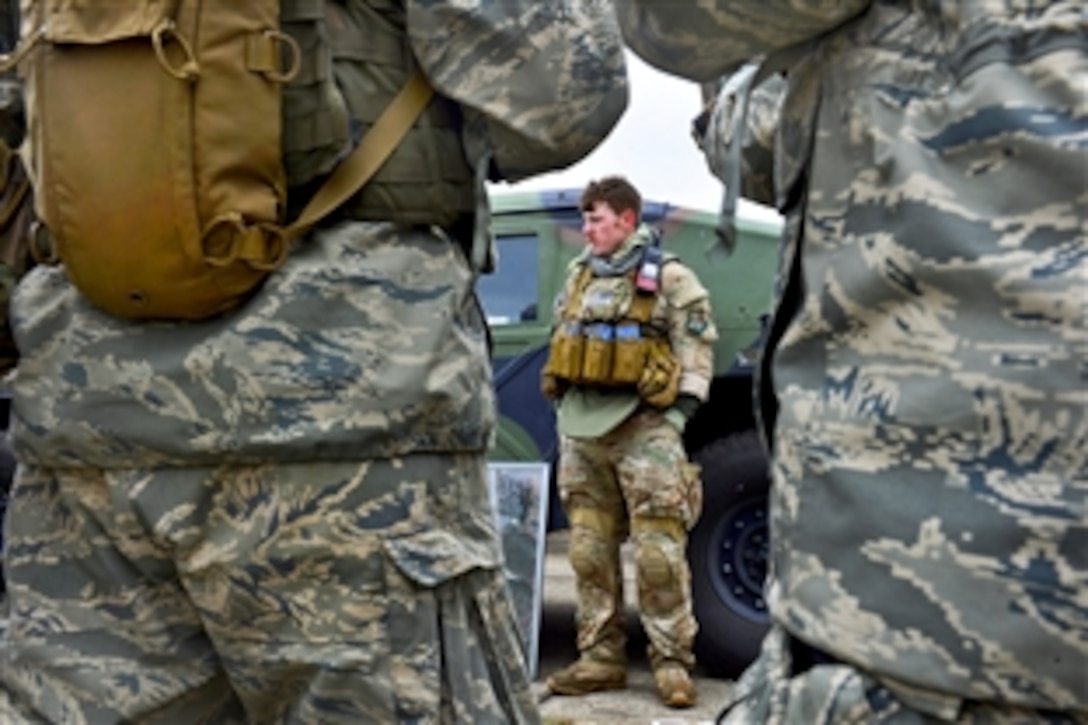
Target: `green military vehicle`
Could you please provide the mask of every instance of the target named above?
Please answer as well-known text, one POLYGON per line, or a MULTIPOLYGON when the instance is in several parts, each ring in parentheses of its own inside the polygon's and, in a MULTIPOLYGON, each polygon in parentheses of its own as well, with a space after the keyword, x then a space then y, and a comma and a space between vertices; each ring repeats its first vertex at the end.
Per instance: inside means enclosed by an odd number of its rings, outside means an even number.
MULTIPOLYGON (((689 455, 703 467, 704 511, 688 542, 695 614, 700 626, 695 652, 703 666, 722 676, 733 677, 755 656, 769 621, 763 593, 768 544, 766 459, 753 416, 754 357, 766 325, 778 255, 780 231, 779 225, 738 220, 738 242, 729 256, 712 258, 707 251, 714 244, 717 215, 644 200, 643 219, 663 232, 664 246, 696 271, 710 291, 720 338, 715 349, 716 374, 708 401, 690 422, 684 436, 689 455)), ((554 473, 558 447, 553 409, 539 391, 540 372, 546 358, 553 302, 564 282, 568 262, 583 249, 578 190, 493 195, 492 227, 500 260, 498 273, 482 278, 479 289, 492 329, 495 349, 495 375, 501 421, 492 460, 550 462, 554 473)), ((549 530, 566 527, 553 480, 548 524, 549 530)))

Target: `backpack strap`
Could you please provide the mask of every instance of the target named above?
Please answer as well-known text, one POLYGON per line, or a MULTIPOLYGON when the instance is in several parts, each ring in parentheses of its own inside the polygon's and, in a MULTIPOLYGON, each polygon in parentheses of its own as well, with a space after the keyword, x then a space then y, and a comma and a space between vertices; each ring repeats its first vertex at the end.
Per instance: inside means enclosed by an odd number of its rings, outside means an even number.
POLYGON ((434 90, 418 68, 405 85, 378 118, 351 155, 337 166, 304 208, 297 219, 284 230, 288 241, 295 239, 354 195, 380 168, 400 142, 432 98, 434 90))
POLYGON ((658 293, 646 293, 636 292, 629 311, 627 318, 644 326, 648 324, 651 318, 653 309, 656 305, 658 293))
POLYGON ((818 48, 825 36, 816 37, 775 51, 766 56, 758 65, 754 64, 741 68, 732 82, 736 84, 739 101, 734 107, 733 126, 734 140, 727 154, 725 186, 716 234, 716 241, 708 251, 713 255, 723 254, 727 256, 733 252, 737 241, 736 221, 737 201, 740 194, 742 161, 744 138, 749 102, 752 92, 773 74, 786 70, 818 48))
MULTIPOLYGON (((658 290, 651 293, 643 292, 636 290, 631 306, 626 319, 634 321, 643 327, 648 326, 651 320, 653 311, 660 295, 664 293, 663 284, 659 284, 658 290)), ((678 261, 678 256, 665 252, 660 262, 659 280, 663 278, 663 270, 666 265, 678 261)), ((638 273, 638 266, 629 274, 633 282, 638 273)))

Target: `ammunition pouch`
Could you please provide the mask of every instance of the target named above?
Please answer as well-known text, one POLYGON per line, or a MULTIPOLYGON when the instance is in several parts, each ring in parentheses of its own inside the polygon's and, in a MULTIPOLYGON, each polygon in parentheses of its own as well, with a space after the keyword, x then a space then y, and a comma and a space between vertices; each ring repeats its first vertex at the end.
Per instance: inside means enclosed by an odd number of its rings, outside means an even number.
POLYGON ((613 359, 614 337, 614 327, 607 323, 594 323, 584 327, 584 346, 580 380, 586 384, 595 385, 610 385, 613 359))
POLYGON ((541 391, 545 398, 549 400, 558 400, 566 391, 569 385, 566 381, 562 380, 551 374, 544 372, 541 379, 541 391))
POLYGON ((582 324, 578 321, 567 320, 561 323, 553 335, 549 352, 549 356, 544 369, 544 375, 576 384, 582 382, 582 369, 585 345, 585 341, 582 334, 582 324))
POLYGON ((663 339, 651 339, 645 365, 637 385, 639 395, 648 404, 661 410, 673 405, 677 397, 682 369, 678 360, 673 354, 667 341, 663 339))
POLYGON ((611 379, 618 385, 636 385, 640 379, 645 365, 648 352, 648 340, 643 336, 640 324, 631 322, 616 325, 611 379))
POLYGON ((678 394, 681 367, 665 337, 646 337, 638 323, 624 322, 617 325, 599 322, 584 325, 577 321, 566 321, 559 326, 553 336, 548 359, 542 374, 542 391, 546 397, 553 399, 560 396, 568 384, 608 388, 634 388, 649 405, 663 409, 673 404, 678 394))
POLYGON ((562 394, 570 384, 613 389, 633 389, 652 406, 665 409, 673 403, 678 391, 681 368, 665 336, 651 327, 651 317, 657 299, 656 294, 637 293, 628 310, 618 312, 623 316, 617 320, 583 318, 582 295, 592 279, 592 274, 587 264, 579 275, 562 310, 562 318, 552 335, 548 359, 543 370, 542 390, 546 396, 553 399, 562 394))

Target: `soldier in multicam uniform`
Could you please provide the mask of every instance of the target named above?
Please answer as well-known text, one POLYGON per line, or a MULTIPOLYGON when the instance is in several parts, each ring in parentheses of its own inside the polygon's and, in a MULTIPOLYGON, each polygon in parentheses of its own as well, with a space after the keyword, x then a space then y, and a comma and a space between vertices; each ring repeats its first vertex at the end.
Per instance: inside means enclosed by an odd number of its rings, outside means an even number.
POLYGON ((745 91, 726 91, 712 112, 703 146, 722 175, 744 168, 743 193, 768 196, 787 217, 782 286, 763 366, 763 419, 773 447, 772 554, 767 590, 774 622, 761 654, 732 692, 726 723, 985 723, 1088 722, 1088 413, 1086 307, 1088 257, 1088 6, 1081 0, 852 1, 831 3, 621 0, 617 5, 628 42, 643 58, 667 71, 706 83, 765 53, 765 71, 749 77, 759 115, 729 114, 745 91))
MULTIPOLYGON (((11 301, 12 322, 21 357, 12 380, 15 446, 20 462, 9 511, 5 560, 9 613, 0 662, 0 722, 107 723, 123 722, 500 723, 538 721, 509 605, 485 481, 485 454, 496 420, 486 336, 472 284, 486 250, 486 179, 516 179, 574 162, 604 138, 625 108, 626 84, 621 42, 610 7, 599 3, 548 1, 349 0, 306 4, 304 19, 327 16, 333 63, 316 63, 311 81, 332 80, 364 130, 417 65, 438 93, 387 164, 332 222, 314 231, 241 307, 202 322, 132 322, 108 315, 89 305, 58 266, 39 265, 22 279, 11 301), (451 211, 476 215, 477 235, 428 222, 451 211)), ((332 125, 298 107, 284 137, 319 147, 332 125)))
POLYGON ((701 510, 702 491, 697 467, 689 463, 680 437, 687 420, 707 396, 712 375, 712 342, 717 338, 707 292, 690 269, 660 250, 656 231, 641 223, 641 198, 626 179, 611 177, 589 184, 580 201, 588 247, 571 265, 565 287, 556 304, 556 323, 544 376, 544 393, 556 401, 561 447, 558 486, 571 527, 570 560, 576 576, 578 596, 577 633, 580 660, 547 678, 551 692, 574 695, 626 686, 625 619, 619 544, 630 535, 634 543, 641 621, 649 639, 648 653, 661 699, 671 707, 691 707, 697 695, 689 674, 694 664, 692 646, 697 627, 692 610, 686 539, 701 510))

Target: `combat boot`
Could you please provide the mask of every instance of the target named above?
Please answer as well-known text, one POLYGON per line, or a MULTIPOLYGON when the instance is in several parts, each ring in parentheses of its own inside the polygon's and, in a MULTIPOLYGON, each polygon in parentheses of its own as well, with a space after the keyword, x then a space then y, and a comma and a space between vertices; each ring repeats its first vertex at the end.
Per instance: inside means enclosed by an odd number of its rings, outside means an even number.
POLYGON ((654 680, 660 696, 664 704, 671 708, 690 708, 696 704, 697 698, 695 687, 686 668, 676 662, 665 662, 654 669, 654 680))
POLYGON ((583 657, 571 665, 551 675, 547 680, 547 686, 552 693, 563 695, 582 695, 598 691, 622 689, 626 686, 627 669, 625 663, 605 662, 588 659, 583 657))

